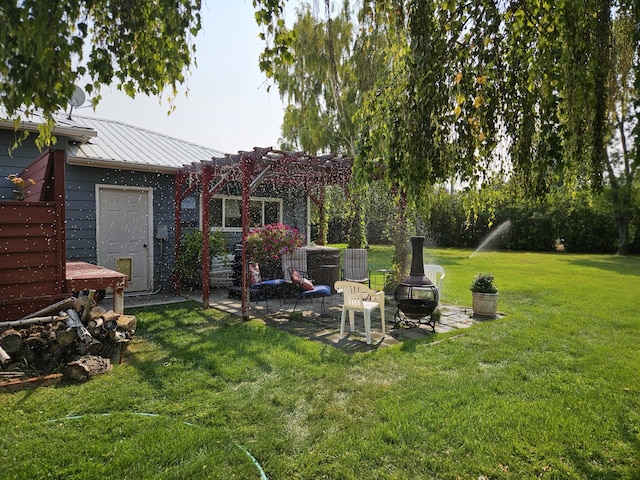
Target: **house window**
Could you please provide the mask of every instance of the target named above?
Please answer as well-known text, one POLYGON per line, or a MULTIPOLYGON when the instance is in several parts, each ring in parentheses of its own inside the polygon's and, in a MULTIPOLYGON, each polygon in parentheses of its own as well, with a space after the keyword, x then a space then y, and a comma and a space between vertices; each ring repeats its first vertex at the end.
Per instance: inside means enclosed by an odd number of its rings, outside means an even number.
MULTIPOLYGON (((242 201, 241 197, 215 197, 211 199, 210 210, 210 225, 212 229, 221 229, 225 231, 240 231, 242 227, 242 201)), ((277 223, 282 221, 282 200, 269 198, 255 198, 250 200, 249 211, 249 219, 251 227, 260 226, 271 223, 277 223)))

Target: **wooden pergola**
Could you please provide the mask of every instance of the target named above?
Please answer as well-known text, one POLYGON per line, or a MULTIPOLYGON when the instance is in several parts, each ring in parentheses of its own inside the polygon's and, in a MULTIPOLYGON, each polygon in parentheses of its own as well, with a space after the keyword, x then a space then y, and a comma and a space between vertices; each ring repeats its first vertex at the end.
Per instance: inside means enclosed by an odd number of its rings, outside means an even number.
MULTIPOLYGON (((338 186, 347 191, 351 176, 353 160, 333 154, 321 155, 311 155, 304 152, 289 152, 267 148, 254 147, 253 151, 242 151, 236 154, 191 164, 180 169, 176 174, 175 197, 175 258, 179 258, 180 250, 182 207, 182 200, 200 188, 201 192, 202 232, 203 241, 202 250, 202 267, 203 306, 208 307, 210 294, 209 273, 210 256, 209 247, 210 229, 209 212, 211 199, 226 185, 232 182, 240 183, 242 195, 241 209, 242 223, 242 317, 247 318, 249 302, 249 289, 248 266, 244 244, 249 231, 250 215, 249 211, 251 194, 261 184, 294 187, 303 191, 317 207, 322 216, 324 212, 324 191, 326 186, 338 186)), ((176 278, 176 294, 180 293, 180 279, 176 278)))

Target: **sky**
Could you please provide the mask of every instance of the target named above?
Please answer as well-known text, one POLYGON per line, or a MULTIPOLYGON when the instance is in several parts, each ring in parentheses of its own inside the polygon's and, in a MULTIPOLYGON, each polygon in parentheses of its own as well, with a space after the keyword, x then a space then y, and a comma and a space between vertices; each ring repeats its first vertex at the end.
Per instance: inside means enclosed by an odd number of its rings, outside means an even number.
POLYGON ((95 110, 89 107, 76 109, 78 114, 119 121, 165 134, 228 153, 260 147, 278 146, 283 115, 283 105, 276 86, 267 91, 266 76, 258 69, 258 58, 264 44, 258 37, 259 30, 254 18, 254 10, 251 0, 204 0, 202 9, 203 27, 196 39, 196 55, 197 67, 193 67, 187 83, 181 86, 175 103, 176 109, 168 116, 169 107, 165 98, 160 105, 158 97, 139 95, 132 99, 115 88, 102 87, 102 100, 95 110))

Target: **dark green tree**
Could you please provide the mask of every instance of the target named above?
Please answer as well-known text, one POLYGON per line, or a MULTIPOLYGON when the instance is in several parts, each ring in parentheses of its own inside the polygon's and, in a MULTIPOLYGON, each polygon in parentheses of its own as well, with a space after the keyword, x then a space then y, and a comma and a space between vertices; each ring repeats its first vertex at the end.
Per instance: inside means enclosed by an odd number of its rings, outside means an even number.
POLYGON ((52 142, 53 113, 66 108, 74 90, 74 85, 86 78, 83 88, 91 94, 94 105, 100 101, 100 87, 112 84, 132 97, 137 92, 153 95, 169 91, 169 97, 174 96, 193 62, 195 50, 193 39, 201 27, 200 16, 201 0, 81 0, 44 2, 35 0, 25 0, 18 2, 3 2, 0 6, 0 57, 4 59, 0 64, 0 106, 7 117, 18 120, 21 115, 43 114, 45 122, 37 139, 38 145, 43 146, 52 142))

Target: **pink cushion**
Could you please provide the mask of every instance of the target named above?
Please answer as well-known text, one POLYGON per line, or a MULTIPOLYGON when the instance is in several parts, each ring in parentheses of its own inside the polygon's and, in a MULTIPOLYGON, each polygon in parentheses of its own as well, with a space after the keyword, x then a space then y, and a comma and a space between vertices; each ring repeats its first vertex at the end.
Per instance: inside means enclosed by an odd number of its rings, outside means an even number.
POLYGON ((252 285, 258 283, 260 283, 262 280, 260 272, 259 265, 254 263, 250 263, 249 266, 250 277, 250 281, 252 285))
POLYGON ((302 278, 299 273, 296 269, 292 269, 290 273, 291 280, 294 284, 299 285, 301 285, 302 279, 302 278))

